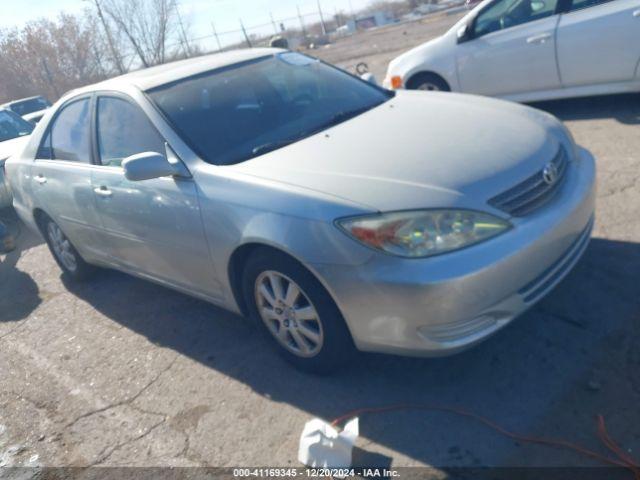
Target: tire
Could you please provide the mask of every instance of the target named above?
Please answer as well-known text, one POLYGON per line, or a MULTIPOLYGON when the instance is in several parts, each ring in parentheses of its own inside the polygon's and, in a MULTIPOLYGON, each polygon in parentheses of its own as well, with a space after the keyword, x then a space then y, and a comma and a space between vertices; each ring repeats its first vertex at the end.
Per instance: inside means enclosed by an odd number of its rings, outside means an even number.
POLYGON ((42 232, 52 255, 63 272, 67 277, 75 281, 84 281, 91 277, 95 270, 95 268, 84 261, 76 249, 65 235, 57 224, 50 218, 45 216, 40 221, 42 232))
POLYGON ((411 78, 407 85, 408 89, 412 90, 435 91, 449 92, 451 89, 447 82, 438 75, 431 73, 420 73, 411 78))
POLYGON ((245 264, 242 281, 242 290, 249 314, 267 336, 268 340, 286 360, 300 370, 318 374, 327 374, 347 364, 355 349, 352 339, 341 313, 329 295, 317 279, 299 263, 284 254, 267 249, 260 249, 252 254, 245 264), (298 290, 297 296, 294 290, 290 290, 292 286, 298 290))

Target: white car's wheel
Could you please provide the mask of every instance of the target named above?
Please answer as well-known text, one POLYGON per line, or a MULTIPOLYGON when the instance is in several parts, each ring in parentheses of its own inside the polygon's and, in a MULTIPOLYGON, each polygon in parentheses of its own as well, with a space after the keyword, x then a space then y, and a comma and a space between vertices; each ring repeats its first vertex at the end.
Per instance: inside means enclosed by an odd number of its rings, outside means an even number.
POLYGON ((433 91, 441 91, 446 92, 450 91, 450 88, 446 81, 436 74, 430 73, 420 73, 411 78, 407 83, 407 88, 412 90, 433 91))

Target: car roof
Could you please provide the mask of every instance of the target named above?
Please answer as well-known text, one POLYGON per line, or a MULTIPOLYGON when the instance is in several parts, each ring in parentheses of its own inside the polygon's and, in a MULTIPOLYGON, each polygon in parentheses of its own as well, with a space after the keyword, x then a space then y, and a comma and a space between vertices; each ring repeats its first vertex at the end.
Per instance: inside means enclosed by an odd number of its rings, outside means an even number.
POLYGON ((135 71, 82 88, 73 91, 74 94, 83 93, 98 90, 119 90, 124 86, 132 85, 144 91, 185 78, 216 69, 255 59, 280 53, 286 51, 282 49, 266 48, 255 48, 253 49, 244 49, 206 55, 168 63, 135 71))

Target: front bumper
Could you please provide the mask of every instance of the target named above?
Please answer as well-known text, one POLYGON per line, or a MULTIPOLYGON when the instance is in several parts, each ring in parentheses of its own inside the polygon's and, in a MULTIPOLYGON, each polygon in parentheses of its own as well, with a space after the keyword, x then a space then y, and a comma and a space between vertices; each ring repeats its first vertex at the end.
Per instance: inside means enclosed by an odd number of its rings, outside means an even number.
POLYGON ((330 292, 344 316, 357 347, 361 350, 417 356, 438 356, 452 354, 467 348, 495 333, 542 298, 564 278, 581 257, 588 244, 593 223, 595 199, 595 160, 587 150, 579 149, 579 157, 571 164, 563 188, 552 201, 537 211, 525 217, 511 220, 515 228, 501 236, 464 250, 426 259, 404 259, 376 253, 369 262, 359 267, 317 264, 312 266, 330 292))

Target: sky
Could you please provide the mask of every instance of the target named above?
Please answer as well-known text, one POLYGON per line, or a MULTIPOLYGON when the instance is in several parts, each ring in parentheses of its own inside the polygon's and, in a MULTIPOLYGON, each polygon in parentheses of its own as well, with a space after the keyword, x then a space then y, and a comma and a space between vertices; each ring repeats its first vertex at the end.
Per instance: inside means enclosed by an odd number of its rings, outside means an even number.
MULTIPOLYGON (((277 19, 297 16, 296 6, 300 8, 302 15, 318 12, 317 0, 179 0, 181 14, 191 27, 192 35, 197 36, 211 35, 212 31, 212 21, 219 32, 240 29, 239 19, 241 18, 246 26, 270 24, 270 14, 277 19)), ((27 22, 41 17, 54 18, 61 11, 72 13, 79 13, 90 4, 84 0, 0 0, 0 27, 20 27, 27 22)), ((369 4, 371 0, 320 0, 321 7, 325 15, 330 18, 338 9, 348 13, 352 8, 356 10, 369 4)), ((308 17, 310 21, 314 17, 308 17)))

